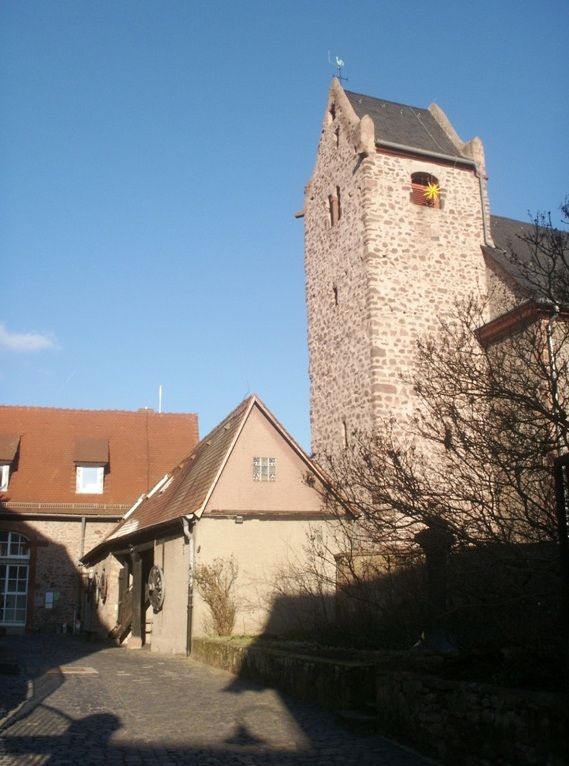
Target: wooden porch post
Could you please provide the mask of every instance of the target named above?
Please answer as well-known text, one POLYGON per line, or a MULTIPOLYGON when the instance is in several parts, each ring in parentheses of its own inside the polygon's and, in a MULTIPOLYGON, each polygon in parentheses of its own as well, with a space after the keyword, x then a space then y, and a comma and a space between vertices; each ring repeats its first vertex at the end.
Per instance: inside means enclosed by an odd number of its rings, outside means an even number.
POLYGON ((132 630, 128 643, 128 649, 141 649, 143 645, 144 595, 143 570, 142 558, 139 551, 133 550, 131 554, 132 560, 133 588, 133 606, 132 630))

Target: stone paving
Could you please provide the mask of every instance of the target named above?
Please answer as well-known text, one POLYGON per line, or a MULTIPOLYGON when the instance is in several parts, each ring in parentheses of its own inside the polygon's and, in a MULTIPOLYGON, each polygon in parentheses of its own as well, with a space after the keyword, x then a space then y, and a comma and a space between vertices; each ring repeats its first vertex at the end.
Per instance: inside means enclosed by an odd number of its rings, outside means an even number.
POLYGON ((0 637, 0 651, 16 653, 21 673, 0 676, 0 764, 25 765, 135 766, 139 764, 158 766, 189 764, 193 766, 268 766, 426 766, 432 762, 377 735, 356 735, 341 728, 329 714, 309 704, 183 657, 158 655, 148 651, 87 644, 76 636, 43 636, 0 637))

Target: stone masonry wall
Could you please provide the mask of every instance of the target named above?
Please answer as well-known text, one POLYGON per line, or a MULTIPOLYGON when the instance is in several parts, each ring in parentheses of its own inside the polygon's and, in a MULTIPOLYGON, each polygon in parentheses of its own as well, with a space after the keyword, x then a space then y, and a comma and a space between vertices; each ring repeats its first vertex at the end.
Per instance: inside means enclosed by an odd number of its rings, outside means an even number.
POLYGON ((483 236, 479 182, 473 169, 454 167, 437 163, 383 155, 378 153, 362 162, 365 190, 363 202, 366 213, 366 258, 368 269, 372 346, 373 405, 374 419, 392 416, 399 420, 409 415, 413 406, 410 389, 399 378, 413 369, 417 338, 437 335, 439 319, 449 317, 458 299, 481 294, 485 283, 485 267, 481 247, 483 236), (410 177, 414 172, 427 172, 438 178, 443 194, 442 209, 420 206, 410 202, 410 177))
POLYGON ((370 317, 367 304, 368 287, 366 265, 363 258, 364 246, 364 227, 359 176, 360 159, 351 140, 352 124, 337 104, 334 117, 327 109, 313 177, 306 188, 305 205, 305 259, 308 324, 309 368, 311 387, 311 412, 312 450, 317 452, 325 450, 330 443, 343 444, 344 434, 343 417, 350 416, 349 428, 369 429, 372 422, 371 398, 370 317), (333 226, 330 220, 329 197, 336 196, 338 186, 340 190, 340 218, 333 226))
MULTIPOLYGON (((371 119, 358 120, 340 88, 332 88, 325 117, 314 172, 305 193, 305 253, 311 393, 312 448, 316 455, 344 447, 346 435, 355 430, 371 432, 381 417, 407 418, 413 406, 410 389, 399 378, 413 367, 416 338, 437 332, 437 318, 447 316, 457 299, 486 291, 486 271, 481 249, 484 239, 480 182, 474 167, 377 152, 369 135, 371 119), (443 200, 441 209, 419 206, 411 202, 411 174, 417 172, 433 173, 440 182, 443 200), (341 217, 331 225, 329 197, 339 196, 341 217)), ((487 213, 487 196, 483 185, 484 207, 487 213)))
MULTIPOLYGON (((81 517, 71 519, 59 520, 26 520, 25 525, 17 522, 4 525, 35 541, 34 546, 35 552, 30 559, 30 573, 28 587, 28 597, 33 605, 33 621, 27 625, 28 629, 39 630, 62 631, 64 623, 71 632, 77 614, 81 614, 83 595, 81 581, 82 570, 79 565, 81 550, 82 526, 81 517), (49 591, 54 594, 52 608, 46 608, 46 595, 49 591)), ((114 525, 113 520, 98 519, 86 522, 83 552, 95 546, 114 525)))
POLYGON ((502 688, 478 683, 457 681, 416 673, 379 670, 377 680, 378 720, 380 731, 409 744, 445 765, 482 766, 564 766, 569 756, 566 732, 568 723, 566 700, 559 694, 502 688))

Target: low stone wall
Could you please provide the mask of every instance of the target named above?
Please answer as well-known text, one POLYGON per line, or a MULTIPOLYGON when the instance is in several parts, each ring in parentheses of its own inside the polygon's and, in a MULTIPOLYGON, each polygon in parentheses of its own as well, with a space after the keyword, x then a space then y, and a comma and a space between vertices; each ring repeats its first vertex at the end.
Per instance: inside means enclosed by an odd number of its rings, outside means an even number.
POLYGON ((293 653, 262 645, 207 638, 193 638, 192 643, 192 658, 230 672, 234 674, 280 690, 333 711, 357 708, 368 702, 373 702, 375 695, 375 666, 369 663, 334 660, 293 653))
POLYGON ((563 766, 569 764, 568 741, 569 724, 566 705, 562 695, 516 690, 413 673, 388 671, 384 668, 378 671, 377 684, 378 720, 380 730, 447 764, 466 766, 563 766))
POLYGON ((372 700, 377 702, 378 731, 450 766, 569 766, 569 720, 566 701, 562 695, 509 689, 443 678, 416 670, 407 672, 400 669, 401 656, 398 669, 389 669, 389 659, 384 656, 380 664, 329 659, 274 648, 265 643, 243 642, 224 639, 200 638, 192 640, 192 658, 278 689, 333 711, 360 709, 372 700))

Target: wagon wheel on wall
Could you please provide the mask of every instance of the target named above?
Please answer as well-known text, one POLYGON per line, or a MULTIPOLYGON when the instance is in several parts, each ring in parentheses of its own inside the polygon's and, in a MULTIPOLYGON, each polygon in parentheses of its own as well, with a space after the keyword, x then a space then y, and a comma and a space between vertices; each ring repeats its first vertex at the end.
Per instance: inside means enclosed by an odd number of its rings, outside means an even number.
POLYGON ((156 613, 161 610, 163 606, 165 593, 164 586, 164 574, 162 568, 154 564, 150 570, 148 577, 148 595, 150 603, 156 613))

